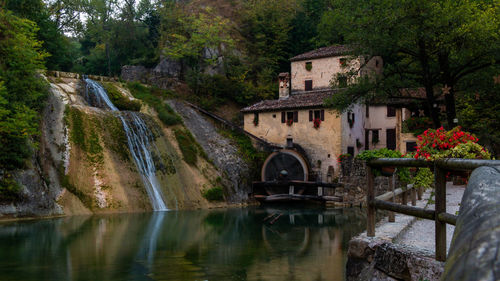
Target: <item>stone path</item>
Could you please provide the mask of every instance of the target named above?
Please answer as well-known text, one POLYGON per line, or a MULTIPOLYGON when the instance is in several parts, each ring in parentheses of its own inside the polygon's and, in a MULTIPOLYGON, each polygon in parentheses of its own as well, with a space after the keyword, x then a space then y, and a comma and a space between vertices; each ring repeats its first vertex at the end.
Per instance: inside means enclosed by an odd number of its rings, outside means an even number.
MULTIPOLYGON (((399 244, 410 245, 419 248, 435 252, 435 225, 434 221, 423 219, 416 219, 413 223, 395 239, 395 242, 399 244)), ((448 181, 446 189, 447 209, 447 213, 454 214, 458 214, 458 212, 463 194, 465 190, 465 186, 456 186, 449 182, 448 181)), ((449 250, 450 244, 452 239, 455 226, 451 225, 447 225, 447 250, 449 250)), ((432 193, 426 192, 423 197, 424 201, 428 201, 432 193)), ((429 209, 434 209, 434 201, 430 201, 426 208, 429 209)))

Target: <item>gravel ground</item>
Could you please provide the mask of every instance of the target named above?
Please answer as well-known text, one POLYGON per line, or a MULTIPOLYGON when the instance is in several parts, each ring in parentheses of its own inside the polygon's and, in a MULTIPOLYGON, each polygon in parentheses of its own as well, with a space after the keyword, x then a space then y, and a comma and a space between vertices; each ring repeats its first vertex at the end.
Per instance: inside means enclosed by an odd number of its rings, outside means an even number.
MULTIPOLYGON (((409 245, 435 252, 435 222, 430 220, 421 219, 417 219, 404 233, 403 232, 395 242, 399 244, 409 245)), ((465 190, 465 186, 456 186, 449 182, 448 182, 446 187, 447 213, 454 214, 458 212, 463 194, 465 190)), ((449 250, 455 226, 451 225, 447 225, 447 250, 449 250)), ((423 199, 429 199, 431 193, 425 193, 423 199)), ((434 204, 428 204, 426 208, 429 209, 434 209, 434 204)))

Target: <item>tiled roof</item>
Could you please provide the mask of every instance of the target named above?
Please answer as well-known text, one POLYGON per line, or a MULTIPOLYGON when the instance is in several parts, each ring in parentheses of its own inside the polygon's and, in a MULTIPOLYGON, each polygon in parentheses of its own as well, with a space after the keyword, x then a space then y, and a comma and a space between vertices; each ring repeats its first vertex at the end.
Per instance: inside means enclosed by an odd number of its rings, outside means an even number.
POLYGON ((323 107, 325 99, 330 97, 337 91, 333 90, 318 90, 314 91, 291 95, 287 98, 274 100, 264 100, 255 104, 242 109, 241 112, 250 112, 271 111, 275 111, 289 109, 296 109, 318 107, 323 107))
MULTIPOLYGON (((419 102, 426 102, 426 93, 425 88, 421 87, 419 88, 405 88, 399 89, 399 93, 398 97, 390 98, 375 98, 370 101, 370 104, 401 106, 403 106, 414 103, 419 102)), ((443 101, 443 96, 435 96, 436 102, 439 103, 443 101)))
POLYGON ((320 58, 344 55, 350 51, 350 48, 344 45, 335 45, 333 46, 325 47, 301 54, 291 58, 290 61, 297 61, 313 59, 320 58))

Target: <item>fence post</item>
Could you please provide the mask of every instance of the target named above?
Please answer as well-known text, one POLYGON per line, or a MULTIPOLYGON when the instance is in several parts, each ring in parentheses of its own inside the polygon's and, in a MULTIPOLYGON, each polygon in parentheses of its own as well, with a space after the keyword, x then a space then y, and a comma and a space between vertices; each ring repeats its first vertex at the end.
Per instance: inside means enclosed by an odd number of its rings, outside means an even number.
MULTIPOLYGON (((394 202, 395 201, 394 190, 394 180, 395 182, 394 173, 389 179, 389 189, 393 192, 393 196, 389 200, 390 202, 394 202)), ((395 213, 391 211, 390 211, 388 215, 388 221, 391 222, 395 222, 395 213)))
POLYGON ((407 203, 408 200, 406 199, 408 198, 407 187, 402 186, 401 188, 404 190, 401 195, 402 199, 402 205, 407 205, 408 201, 407 203))
POLYGON ((411 191, 410 189, 411 194, 410 194, 412 205, 412 206, 416 206, 417 192, 414 186, 412 184, 411 187, 411 191))
POLYGON ((417 196, 418 194, 418 200, 422 200, 423 191, 423 187, 419 186, 418 189, 417 196))
POLYGON ((374 180, 372 168, 368 165, 366 166, 367 188, 367 236, 372 237, 376 236, 375 235, 375 215, 376 211, 373 205, 371 204, 374 199, 374 180))
POLYGON ((438 216, 441 213, 446 213, 446 175, 445 170, 441 168, 436 166, 435 169, 435 233, 436 255, 436 260, 441 261, 446 261, 446 252, 447 248, 446 241, 446 223, 439 221, 438 216))

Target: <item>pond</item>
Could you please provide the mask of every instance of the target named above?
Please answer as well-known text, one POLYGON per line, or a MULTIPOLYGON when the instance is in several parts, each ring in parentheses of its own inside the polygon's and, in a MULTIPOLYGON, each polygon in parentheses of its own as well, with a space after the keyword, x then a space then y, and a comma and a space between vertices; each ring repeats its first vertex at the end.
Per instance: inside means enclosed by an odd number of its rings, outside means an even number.
POLYGON ((365 212, 360 208, 338 209, 286 209, 254 207, 254 208, 156 212, 152 213, 79 216, 40 220, 0 223, 0 280, 241 280, 344 280, 347 244, 351 237, 363 231, 365 227, 365 212))

